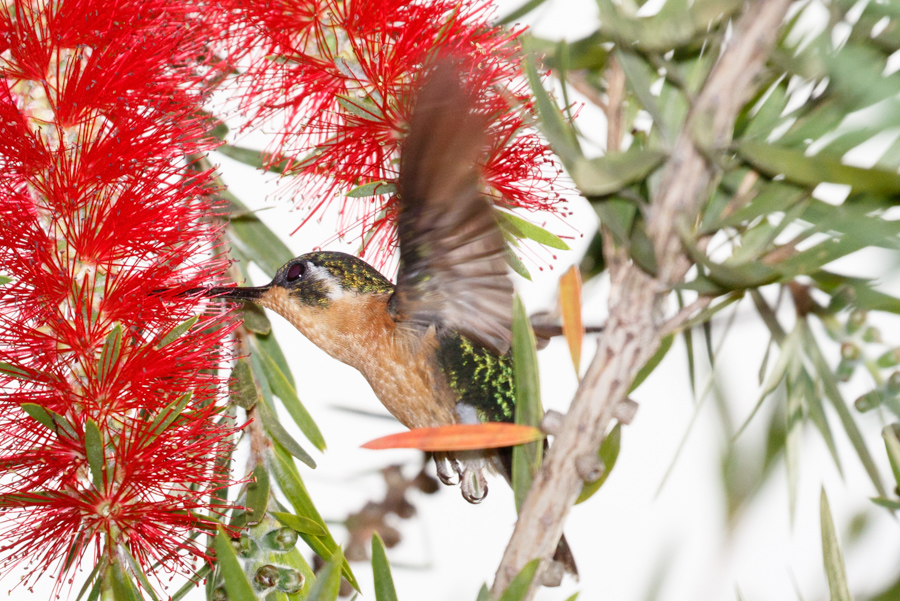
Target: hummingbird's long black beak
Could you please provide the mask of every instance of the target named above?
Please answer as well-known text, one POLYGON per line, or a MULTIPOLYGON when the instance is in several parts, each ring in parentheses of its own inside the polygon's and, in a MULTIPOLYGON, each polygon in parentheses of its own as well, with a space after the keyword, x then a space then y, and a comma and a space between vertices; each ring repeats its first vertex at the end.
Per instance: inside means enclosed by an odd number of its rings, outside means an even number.
POLYGON ((257 287, 215 287, 207 289, 203 295, 209 297, 217 297, 238 300, 243 300, 252 301, 260 299, 269 290, 271 285, 257 287))

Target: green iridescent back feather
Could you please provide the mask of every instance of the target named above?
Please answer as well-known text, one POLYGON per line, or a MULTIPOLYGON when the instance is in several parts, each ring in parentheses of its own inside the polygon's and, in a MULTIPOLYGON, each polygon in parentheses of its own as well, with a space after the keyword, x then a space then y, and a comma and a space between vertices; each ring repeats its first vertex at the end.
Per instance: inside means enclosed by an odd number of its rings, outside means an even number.
POLYGON ((307 253, 300 258, 308 260, 315 265, 325 268, 340 281, 343 288, 360 293, 388 293, 393 292, 394 288, 393 284, 374 268, 355 256, 344 253, 329 251, 307 253))
POLYGON ((500 356, 480 346, 476 345, 459 334, 450 334, 442 337, 438 353, 438 360, 451 388, 459 397, 459 402, 473 406, 482 422, 514 422, 515 400, 512 360, 509 355, 500 356))

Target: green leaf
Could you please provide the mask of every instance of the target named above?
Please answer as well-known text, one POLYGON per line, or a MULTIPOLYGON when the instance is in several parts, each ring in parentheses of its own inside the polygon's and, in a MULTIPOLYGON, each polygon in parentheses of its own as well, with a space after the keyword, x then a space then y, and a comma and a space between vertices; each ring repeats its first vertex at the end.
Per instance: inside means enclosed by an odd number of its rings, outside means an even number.
POLYGON ((266 152, 239 146, 226 144, 218 147, 216 151, 230 158, 255 168, 279 174, 283 173, 288 164, 287 160, 283 159, 279 161, 277 156, 266 152))
POLYGON ((820 512, 824 565, 829 585, 831 601, 852 601, 848 585, 843 557, 835 530, 827 497, 823 486, 820 498, 820 512))
POLYGON ((257 601, 253 585, 247 576, 238 558, 230 537, 220 525, 215 540, 216 559, 222 576, 229 601, 257 601))
POLYGON ((316 467, 316 462, 288 432, 281 424, 277 416, 264 397, 256 406, 263 424, 267 432, 295 457, 313 469, 316 467))
POLYGON ((21 408, 30 416, 49 429, 55 432, 57 429, 50 412, 39 405, 32 403, 22 403, 21 408))
POLYGON ((7 362, 0 361, 0 374, 1 374, 18 379, 29 381, 38 381, 43 374, 35 370, 25 369, 11 364, 7 362))
POLYGON ((208 563, 204 563, 188 580, 185 584, 174 593, 169 601, 179 601, 187 595, 198 588, 197 583, 202 582, 209 576, 212 571, 211 567, 208 563))
POLYGON ((198 316, 194 316, 177 325, 164 336, 157 345, 156 348, 162 348, 176 340, 193 327, 197 322, 199 318, 198 316))
POLYGON ((121 326, 117 324, 108 335, 101 352, 98 368, 98 378, 101 382, 105 382, 115 364, 118 360, 120 355, 122 344, 122 331, 121 326))
POLYGON ((540 561, 539 559, 534 559, 526 564, 503 592, 498 601, 520 601, 524 600, 530 588, 540 561))
POLYGON ((0 275, 0 285, 4 285, 9 283, 13 281, 11 277, 0 275))
POLYGON ((326 448, 324 437, 313 419, 297 396, 294 387, 284 374, 273 358, 261 347, 257 345, 256 350, 260 357, 260 363, 272 392, 277 395, 299 428, 315 447, 322 451, 326 448))
POLYGON ((349 113, 359 118, 369 121, 377 120, 381 121, 385 119, 384 114, 380 107, 367 97, 363 98, 354 98, 337 95, 335 98, 340 106, 349 113))
POLYGON ((656 97, 652 94, 650 89, 654 79, 658 78, 656 70, 636 54, 630 52, 617 49, 615 55, 621 66, 629 86, 644 108, 651 116, 655 125, 662 134, 664 139, 671 140, 672 136, 670 128, 664 121, 656 97))
POLYGON ((375 181, 359 186, 351 190, 345 194, 346 197, 353 198, 367 197, 397 193, 397 188, 396 184, 383 181, 375 181))
POLYGON ((244 303, 241 309, 243 326, 252 333, 265 336, 271 333, 271 324, 263 309, 254 303, 244 303))
POLYGON ((328 535, 327 530, 314 520, 285 512, 271 512, 271 515, 275 517, 279 522, 299 533, 307 534, 319 537, 323 537, 328 535))
POLYGON ((570 175, 581 193, 590 197, 602 197, 616 193, 632 183, 644 179, 664 161, 667 154, 661 150, 645 149, 634 146, 623 152, 608 153, 604 156, 590 159, 580 157, 575 159, 570 169, 570 175))
POLYGON ((114 601, 143 601, 140 593, 135 584, 124 570, 120 562, 116 560, 109 567, 108 577, 111 579, 111 587, 114 601))
MULTIPOLYGON (((516 400, 515 423, 538 427, 543 415, 540 397, 539 371, 537 362, 535 337, 528 317, 520 298, 517 295, 514 299, 512 333, 512 353, 514 369, 516 400)), ((512 482, 517 509, 521 507, 532 483, 533 475, 540 469, 542 458, 543 442, 525 444, 513 447, 512 468, 512 482)))
POLYGON ((252 525, 257 523, 262 520, 265 515, 268 505, 270 493, 270 485, 268 472, 264 465, 257 465, 253 471, 253 475, 254 481, 248 484, 246 498, 246 512, 249 514, 247 523, 252 525))
POLYGON ((296 386, 293 376, 286 359, 274 334, 270 334, 265 336, 255 336, 255 343, 275 362, 282 374, 288 381, 295 390, 296 386))
POLYGON ((340 549, 336 549, 332 557, 320 571, 316 576, 316 581, 310 590, 306 601, 336 601, 339 593, 341 572, 340 567, 343 561, 343 554, 340 549))
POLYGON ((512 213, 498 210, 494 213, 500 217, 500 225, 510 230, 512 234, 520 238, 527 238, 549 247, 561 250, 570 250, 569 246, 557 236, 538 226, 512 213))
POLYGON ((230 233, 240 249, 270 277, 274 277, 279 268, 294 258, 293 254, 283 242, 264 224, 255 216, 233 195, 226 191, 221 195, 230 201, 232 215, 240 212, 240 216, 232 216, 229 225, 230 233))
POLYGON ((877 505, 895 511, 900 510, 900 501, 885 498, 881 497, 873 497, 869 499, 877 505))
POLYGON ((127 560, 132 572, 138 580, 143 588, 149 595, 153 601, 159 601, 157 596, 154 591, 140 564, 135 559, 129 550, 126 545, 120 545, 120 552, 125 558, 127 560))
POLYGON ((523 66, 535 99, 535 106, 541 121, 541 129, 555 152, 560 158, 564 165, 571 167, 577 159, 583 155, 572 128, 566 121, 556 104, 544 88, 531 55, 526 55, 523 59, 523 66))
POLYGON ((849 185, 856 192, 869 192, 879 194, 897 194, 900 190, 900 174, 874 169, 865 169, 842 164, 839 159, 821 155, 807 156, 800 150, 749 141, 745 141, 738 146, 739 154, 758 169, 770 176, 782 174, 790 181, 809 186, 814 186, 826 182, 849 185))
POLYGON ((168 405, 157 414, 149 429, 148 439, 148 443, 155 439, 158 435, 165 431, 181 414, 187 406, 192 398, 192 392, 189 391, 168 405))
POLYGON ((94 486, 99 491, 104 490, 105 452, 101 433, 97 425, 90 417, 85 424, 85 446, 87 458, 94 486))
MULTIPOLYGON (((278 485, 294 509, 297 516, 306 518, 318 523, 327 534, 323 536, 315 536, 298 531, 300 535, 313 551, 327 561, 339 547, 328 531, 327 527, 315 507, 296 468, 287 451, 276 441, 274 445, 274 457, 270 467, 278 485)), ((344 576, 357 591, 359 586, 346 560, 342 569, 344 576)))
POLYGON ((617 423, 605 438, 599 450, 598 454, 602 464, 604 466, 602 474, 598 480, 583 485, 582 490, 575 503, 579 504, 585 501, 595 494, 606 481, 616 463, 619 453, 621 445, 621 424, 617 423))
POLYGON ((823 387, 826 396, 836 410, 846 433, 857 453, 872 482, 881 496, 885 496, 885 491, 877 468, 867 448, 864 440, 841 394, 835 377, 821 353, 809 327, 804 327, 804 350, 812 362, 819 380, 823 387))
POLYGON ((507 246, 505 257, 507 263, 513 271, 522 277, 530 281, 532 279, 528 270, 524 264, 515 253, 511 247, 507 246))
POLYGON ((246 410, 252 409, 257 403, 259 399, 259 395, 250 364, 246 359, 240 358, 236 362, 231 374, 229 385, 229 393, 231 401, 238 406, 246 410))
POLYGON ((397 596, 392 577, 389 563, 387 559, 383 542, 379 534, 375 532, 372 538, 372 562, 376 601, 398 601, 397 596))
POLYGON ((884 439, 886 450, 894 477, 899 489, 900 487, 900 440, 898 440, 897 429, 894 425, 889 425, 882 429, 882 435, 884 439))
POLYGON ((671 348, 674 340, 674 335, 669 335, 662 339, 660 346, 655 353, 639 371, 629 389, 629 394, 638 388, 643 382, 655 369, 663 359, 671 348))
POLYGON ((490 592, 486 584, 483 584, 477 596, 476 601, 490 601, 490 592))

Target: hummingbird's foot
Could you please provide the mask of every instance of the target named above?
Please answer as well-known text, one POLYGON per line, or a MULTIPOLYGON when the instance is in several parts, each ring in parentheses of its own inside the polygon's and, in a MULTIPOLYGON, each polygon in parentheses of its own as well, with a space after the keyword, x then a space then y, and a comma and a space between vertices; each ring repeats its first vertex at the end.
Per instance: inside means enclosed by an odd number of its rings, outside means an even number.
POLYGON ((478 504, 486 497, 488 490, 487 482, 484 473, 484 461, 467 461, 462 463, 463 469, 461 476, 461 491, 463 496, 469 503, 478 504))
POLYGON ((434 459, 438 477, 443 484, 453 486, 459 482, 459 469, 455 461, 451 459, 447 453, 441 453, 439 452, 434 454, 434 459))

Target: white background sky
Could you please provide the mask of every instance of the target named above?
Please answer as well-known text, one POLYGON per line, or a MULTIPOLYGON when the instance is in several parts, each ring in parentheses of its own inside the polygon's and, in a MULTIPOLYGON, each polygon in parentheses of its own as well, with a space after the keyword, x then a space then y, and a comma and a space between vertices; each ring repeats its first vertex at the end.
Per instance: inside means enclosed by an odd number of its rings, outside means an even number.
MULTIPOLYGON (((810 426, 805 430, 795 520, 790 522, 784 460, 728 537, 719 462, 725 442, 711 398, 698 406, 688 383, 684 343, 678 339, 667 359, 633 396, 641 405, 634 423, 624 430, 620 460, 601 493, 573 511, 565 529, 582 573, 580 584, 567 579, 561 589, 543 589, 538 599, 561 601, 579 589, 583 600, 635 601, 645 599, 660 573, 659 599, 674 601, 734 599, 738 589, 744 599, 823 599, 828 593, 821 552, 819 493, 825 486, 841 536, 852 517, 864 511, 871 518, 859 541, 845 551, 851 590, 860 597, 875 593, 895 578, 900 560, 900 528, 887 512, 873 507, 866 497, 876 494, 834 416, 830 415, 845 473, 842 480, 817 432, 810 426), (697 419, 665 487, 657 492, 694 415, 697 419)), ((374 452, 358 448, 366 440, 403 429, 398 423, 357 417, 331 408, 335 405, 382 410, 361 375, 323 354, 277 316, 272 320, 297 378, 299 394, 325 433, 329 448, 314 472, 301 467, 316 503, 327 517, 339 519, 382 494, 383 484, 372 471, 393 461, 416 464, 419 455, 410 451, 374 452)), ((444 487, 436 496, 413 495, 419 516, 398 524, 404 535, 403 545, 389 552, 400 600, 454 601, 474 598, 482 582, 490 582, 516 519, 511 492, 501 480, 494 478, 486 501, 475 507, 463 501, 457 489, 444 487)), ((759 395, 757 372, 769 337, 746 300, 742 303, 730 337, 719 353, 718 381, 739 423, 748 415, 759 395)), ((552 271, 532 268, 534 282, 517 279, 517 288, 530 312, 553 308, 557 277, 580 258, 597 225, 594 212, 584 200, 572 196, 569 224, 584 235, 570 241, 573 251, 558 253, 552 271)), ((574 40, 593 31, 597 12, 592 0, 562 0, 547 3, 527 19, 536 35, 574 40)), ((577 385, 564 342, 559 339, 539 355, 544 406, 564 411, 577 385)), ((266 201, 257 176, 228 180, 238 197, 256 207, 272 207, 258 215, 284 237, 300 221, 300 215, 266 201)), ((871 450, 886 479, 890 474, 880 437, 881 418, 873 413, 857 416, 871 450)), ((608 282, 601 279, 586 285, 586 322, 603 323, 608 282)), ((287 241, 297 255, 319 244, 333 232, 328 222, 306 228, 287 241)), ((843 271, 876 277, 888 263, 875 253, 843 262, 843 271)), ((603 119, 586 106, 579 121, 580 129, 598 141, 606 139, 603 119)), ((761 445, 772 402, 771 398, 743 439, 761 445)), ((370 569, 364 564, 353 565, 367 598, 372 598, 370 569)), ((851 400, 870 383, 858 378, 844 393, 851 400)), ((898 339, 896 324, 886 323, 883 333, 888 341, 898 339)), ((240 166, 222 157, 223 171, 231 175, 240 166)), ((584 367, 592 355, 595 342, 586 343, 584 367)), ((698 390, 704 389, 709 370, 698 379, 698 390)), ((500 15, 519 2, 503 2, 500 15)), ((716 327, 714 337, 719 341, 723 327, 716 327)), ((790 310, 783 317, 790 326, 790 310)))
MULTIPOLYGON (((817 432, 810 426, 805 431, 795 520, 790 522, 783 459, 729 538, 726 534, 719 462, 725 443, 711 398, 698 406, 688 383, 684 342, 679 339, 661 366, 632 397, 641 405, 634 422, 623 431, 620 459, 606 484, 594 498, 573 510, 565 530, 582 574, 579 584, 568 578, 561 588, 541 590, 538 599, 561 601, 577 590, 582 600, 636 601, 647 599, 656 577, 660 577, 658 598, 667 601, 709 601, 736 598, 738 589, 743 599, 827 599, 827 582, 822 564, 819 512, 819 490, 824 485, 842 538, 850 518, 865 510, 871 519, 860 540, 845 551, 851 590, 860 598, 878 591, 895 578, 900 561, 900 525, 885 511, 874 508, 867 498, 876 494, 835 418, 830 415, 844 469, 842 480, 817 432), (696 420, 666 485, 657 492, 695 413, 696 420)), ((421 455, 412 451, 370 451, 359 448, 367 440, 404 429, 398 422, 356 416, 334 409, 335 404, 384 413, 363 377, 320 351, 280 318, 271 313, 274 329, 293 369, 299 395, 324 433, 329 451, 315 456, 319 469, 299 468, 323 517, 338 520, 383 495, 383 483, 376 469, 393 462, 405 462, 414 474, 421 455)), ((418 516, 396 524, 405 536, 401 546, 389 551, 400 601, 473 601, 482 582, 490 583, 516 519, 512 495, 503 480, 493 478, 487 499, 477 507, 464 502, 457 488, 442 487, 438 495, 411 494, 418 516)), ((740 423, 759 398, 757 372, 769 337, 746 300, 719 355, 718 382, 740 423)), ((266 208, 258 215, 299 255, 322 243, 333 231, 331 222, 312 223, 290 239, 302 215, 268 199, 278 182, 216 153, 231 190, 252 209, 266 208)), ((552 270, 532 268, 535 281, 515 280, 529 312, 553 308, 557 277, 580 258, 597 225, 594 213, 585 200, 572 196, 570 225, 584 235, 570 240, 571 252, 558 252, 552 270)), ((526 20, 538 35, 574 40, 594 30, 597 11, 592 0, 552 0, 526 20)), ((577 384, 564 341, 558 340, 539 354, 544 407, 565 411, 577 384)), ((891 477, 880 436, 881 418, 874 412, 857 416, 870 449, 887 483, 891 477)), ((586 323, 603 323, 608 282, 604 278, 585 285, 586 323)), ((869 255, 842 263, 843 270, 874 276, 887 264, 882 256, 869 255)), ((596 140, 606 139, 602 119, 585 108, 579 127, 596 140)), ((761 444, 764 426, 774 403, 771 399, 743 437, 761 444)), ((373 599, 371 571, 363 562, 352 565, 367 599, 373 599)), ((900 342, 896 323, 886 323, 882 333, 888 341, 900 342)), ((870 383, 858 379, 844 394, 851 400, 870 383)), ((12 598, 47 598, 47 591, 38 587, 34 596, 17 588, 12 598)), ((585 344, 584 368, 593 354, 594 338, 585 344)), ((522 0, 500 2, 503 15, 522 0)), ((333 528, 338 543, 346 541, 341 527, 333 528)), ((328 249, 353 252, 354 247, 334 245, 328 249)), ((255 135, 241 143, 264 145, 255 135)), ((709 370, 697 380, 702 391, 709 370)), ((268 280, 258 272, 254 285, 268 280)), ((713 328, 717 342, 723 327, 713 328)), ((202 588, 192 598, 203 599, 202 588)))

